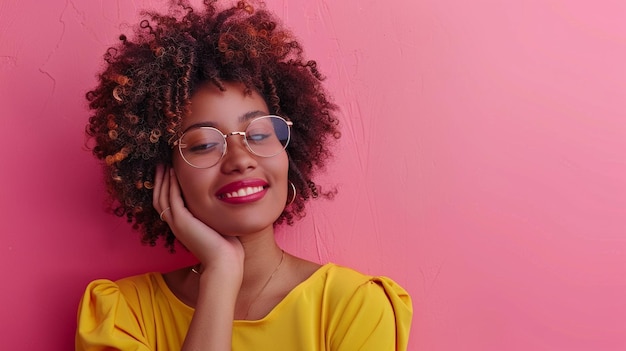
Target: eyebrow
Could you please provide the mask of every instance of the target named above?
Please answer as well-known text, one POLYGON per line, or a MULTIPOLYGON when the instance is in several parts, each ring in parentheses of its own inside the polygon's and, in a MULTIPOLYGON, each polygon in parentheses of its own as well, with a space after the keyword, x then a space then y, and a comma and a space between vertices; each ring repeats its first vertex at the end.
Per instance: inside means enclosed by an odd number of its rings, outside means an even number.
MULTIPOLYGON (((254 110, 245 113, 237 118, 239 123, 243 123, 257 117, 268 115, 268 112, 258 110, 254 110)), ((206 122, 201 122, 193 124, 186 128, 183 132, 184 133, 191 129, 199 128, 204 127, 210 127, 218 129, 215 123, 208 121, 204 121, 206 122)))

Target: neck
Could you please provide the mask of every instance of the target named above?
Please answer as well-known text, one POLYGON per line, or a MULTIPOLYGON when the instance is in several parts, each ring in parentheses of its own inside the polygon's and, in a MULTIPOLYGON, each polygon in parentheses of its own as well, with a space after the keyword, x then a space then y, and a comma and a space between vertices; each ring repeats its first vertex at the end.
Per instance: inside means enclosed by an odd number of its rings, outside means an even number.
POLYGON ((286 268, 285 255, 284 251, 280 249, 271 235, 272 240, 259 241, 251 240, 242 240, 245 254, 243 277, 239 292, 235 309, 235 319, 257 319, 268 313, 267 303, 263 301, 263 296, 268 294, 272 295, 271 290, 275 288, 276 282, 275 277, 279 277, 283 272, 282 270, 286 268))
POLYGON ((272 240, 241 240, 245 253, 243 279, 241 289, 244 290, 249 288, 253 289, 261 283, 264 283, 267 278, 280 262, 283 252, 277 244, 272 235, 272 240))

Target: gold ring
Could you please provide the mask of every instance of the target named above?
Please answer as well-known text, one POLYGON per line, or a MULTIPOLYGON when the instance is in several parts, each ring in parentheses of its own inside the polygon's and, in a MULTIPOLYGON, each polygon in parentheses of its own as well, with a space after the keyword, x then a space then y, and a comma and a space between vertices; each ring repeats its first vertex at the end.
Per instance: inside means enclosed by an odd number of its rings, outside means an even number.
POLYGON ((159 216, 161 221, 164 221, 163 215, 164 215, 166 211, 171 210, 171 207, 168 207, 166 208, 162 211, 161 211, 159 216))

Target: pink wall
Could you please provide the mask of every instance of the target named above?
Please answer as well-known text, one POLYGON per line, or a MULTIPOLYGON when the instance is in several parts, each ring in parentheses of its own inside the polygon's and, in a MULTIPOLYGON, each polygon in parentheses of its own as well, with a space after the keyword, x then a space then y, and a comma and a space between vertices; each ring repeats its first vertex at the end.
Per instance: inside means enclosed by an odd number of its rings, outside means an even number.
MULTIPOLYGON (((423 351, 482 350, 626 350, 626 73, 626 1, 547 0, 503 1, 406 0, 391 2, 352 0, 267 0, 305 42, 310 56, 317 58, 343 111, 343 137, 334 163, 325 178, 341 190, 335 201, 314 203, 304 221, 280 238, 288 250, 320 262, 335 261, 375 274, 388 274, 406 287, 414 297, 415 317, 410 350, 423 351)), ((135 20, 136 9, 148 6, 148 1, 29 0, 23 1, 0 0, 0 155, 0 216, 1 220, 0 265, 4 279, 0 293, 0 346, 7 350, 71 350, 76 304, 87 281, 101 277, 115 278, 149 270, 168 270, 190 261, 188 255, 168 255, 162 248, 143 248, 125 223, 103 212, 103 193, 97 164, 83 148, 83 130, 87 115, 82 94, 93 85, 103 51, 135 20)))

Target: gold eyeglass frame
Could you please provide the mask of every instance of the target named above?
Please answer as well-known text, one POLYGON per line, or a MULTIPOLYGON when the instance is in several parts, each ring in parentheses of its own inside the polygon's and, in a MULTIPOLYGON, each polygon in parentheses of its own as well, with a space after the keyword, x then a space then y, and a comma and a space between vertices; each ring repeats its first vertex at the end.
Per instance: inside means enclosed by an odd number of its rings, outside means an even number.
POLYGON ((282 149, 273 154, 268 156, 260 155, 254 152, 250 146, 246 137, 246 131, 235 131, 225 134, 215 127, 203 126, 193 128, 190 130, 203 129, 209 129, 217 131, 223 138, 224 142, 224 147, 222 153, 215 163, 207 167, 199 167, 189 162, 183 154, 182 139, 189 130, 185 131, 172 145, 172 147, 178 146, 179 153, 184 161, 191 167, 199 169, 205 169, 213 167, 219 163, 226 154, 228 146, 227 138, 231 136, 238 135, 242 136, 244 144, 250 153, 256 156, 267 158, 275 156, 286 149, 291 139, 291 127, 293 126, 293 122, 285 119, 285 118, 275 115, 265 115, 254 118, 250 121, 246 127, 246 130, 249 126, 249 125, 260 119, 271 117, 272 118, 277 118, 285 122, 287 126, 288 134, 287 139, 282 149))

